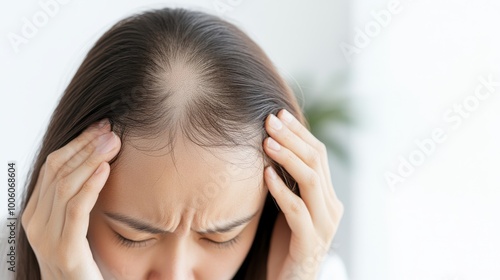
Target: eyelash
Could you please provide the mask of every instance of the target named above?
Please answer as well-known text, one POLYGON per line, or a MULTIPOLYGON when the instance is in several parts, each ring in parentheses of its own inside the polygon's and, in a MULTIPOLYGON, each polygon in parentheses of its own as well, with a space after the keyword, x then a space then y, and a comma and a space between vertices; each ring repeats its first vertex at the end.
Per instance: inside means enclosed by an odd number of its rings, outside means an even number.
MULTIPOLYGON (((124 246, 128 248, 137 247, 144 247, 148 241, 147 240, 141 241, 136 241, 128 239, 119 234, 115 232, 115 234, 120 245, 124 246)), ((227 241, 221 242, 216 242, 209 239, 203 239, 205 240, 213 245, 219 249, 227 249, 232 247, 239 242, 239 235, 237 235, 237 236, 227 241)))
POLYGON ((240 236, 238 234, 237 236, 227 241, 221 242, 216 242, 209 239, 203 239, 205 240, 213 245, 219 249, 228 249, 234 247, 234 245, 238 243, 239 239, 240 236))
POLYGON ((149 240, 140 241, 136 241, 126 238, 119 234, 115 232, 115 234, 117 238, 119 244, 126 247, 130 248, 135 247, 144 247, 148 241, 149 240))

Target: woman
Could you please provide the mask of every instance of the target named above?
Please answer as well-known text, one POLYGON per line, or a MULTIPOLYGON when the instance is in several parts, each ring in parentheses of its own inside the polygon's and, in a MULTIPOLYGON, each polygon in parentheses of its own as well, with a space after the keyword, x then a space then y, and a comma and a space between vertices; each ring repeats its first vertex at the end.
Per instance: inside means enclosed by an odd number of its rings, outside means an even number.
POLYGON ((167 8, 137 14, 119 22, 103 35, 89 52, 62 97, 52 117, 27 185, 27 202, 23 210, 18 253, 20 260, 16 279, 315 279, 324 274, 330 246, 343 213, 343 206, 336 196, 331 183, 325 146, 310 133, 293 93, 280 76, 265 53, 246 35, 235 26, 205 13, 167 8))

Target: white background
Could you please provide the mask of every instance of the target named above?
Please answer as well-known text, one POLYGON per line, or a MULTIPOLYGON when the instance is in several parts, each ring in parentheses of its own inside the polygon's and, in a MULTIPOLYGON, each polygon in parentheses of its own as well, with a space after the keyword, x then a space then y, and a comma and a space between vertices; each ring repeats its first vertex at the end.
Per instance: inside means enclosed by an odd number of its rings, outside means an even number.
MULTIPOLYGON (((332 74, 346 72, 350 75, 348 96, 353 101, 352 112, 360 124, 346 131, 341 129, 340 139, 348 144, 353 163, 350 168, 345 168, 332 157, 332 171, 335 188, 347 208, 335 244, 347 267, 351 280, 410 280, 429 279, 433 280, 500 279, 500 223, 497 216, 500 211, 500 109, 500 86, 496 86, 488 98, 479 101, 457 127, 442 117, 455 105, 472 99, 482 76, 500 82, 500 42, 498 31, 500 24, 500 5, 498 1, 426 1, 422 0, 388 1, 371 0, 311 1, 245 1, 230 1, 235 8, 224 13, 224 17, 238 25, 261 45, 288 81, 303 72, 315 78, 317 84, 325 83, 332 74), (422 151, 415 142, 431 137, 435 129, 443 129, 446 140, 435 147, 403 182, 391 188, 384 177, 387 172, 398 173, 401 157, 407 160, 422 151), (397 8, 385 22, 377 23, 376 15, 387 14, 388 6, 397 8), (356 47, 357 53, 345 57, 340 45, 356 47), (360 39, 367 31, 371 33, 362 44, 360 39)), ((154 1, 73 1, 59 5, 59 11, 15 52, 8 36, 12 33, 20 34, 26 17, 29 21, 42 10, 40 1, 6 2, 0 10, 0 95, 0 127, 2 132, 0 140, 0 185, 0 217, 3 225, 6 215, 6 163, 11 160, 17 161, 21 186, 52 112, 61 94, 88 50, 101 34, 119 19, 144 9, 167 6, 192 7, 216 14, 213 1, 158 2, 154 1)), ((0 273, 7 272, 3 260, 0 273)))

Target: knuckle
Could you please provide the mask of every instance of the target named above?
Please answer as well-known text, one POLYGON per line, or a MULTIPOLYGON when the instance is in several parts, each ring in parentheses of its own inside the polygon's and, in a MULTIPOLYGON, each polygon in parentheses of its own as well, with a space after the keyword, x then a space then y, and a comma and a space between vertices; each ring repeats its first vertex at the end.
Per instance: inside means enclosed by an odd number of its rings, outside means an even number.
POLYGON ((292 141, 293 140, 292 136, 293 136, 291 131, 287 130, 285 130, 282 136, 283 140, 284 143, 288 143, 292 141))
POLYGON ((94 194, 94 190, 95 188, 94 184, 93 184, 88 181, 84 183, 79 193, 86 196, 92 195, 94 194))
POLYGON ((69 174, 72 170, 67 164, 65 164, 61 166, 58 173, 57 172, 56 176, 55 176, 57 180, 61 180, 62 179, 69 174))
POLYGON ((25 234, 27 238, 30 242, 30 244, 32 239, 33 233, 33 232, 29 223, 29 221, 25 221, 24 218, 21 223, 24 230, 25 234))
POLYGON ((25 229, 26 232, 27 226, 28 228, 29 222, 31 217, 28 217, 28 214, 25 212, 24 211, 21 217, 21 223, 22 227, 25 229))
POLYGON ((289 188, 285 186, 281 186, 279 189, 278 194, 281 197, 285 197, 288 193, 291 190, 287 189, 289 188))
POLYGON ((30 244, 30 245, 35 246, 39 243, 40 234, 33 224, 29 223, 28 222, 25 226, 23 225, 24 230, 27 238, 30 244))
POLYGON ((54 151, 47 156, 46 160, 46 164, 47 168, 53 171, 57 171, 60 167, 59 156, 57 151, 54 151))
POLYGON ((288 162, 295 162, 296 158, 296 156, 290 151, 284 151, 285 153, 285 160, 288 162))
POLYGON ((82 205, 75 200, 71 200, 67 203, 66 210, 66 214, 67 214, 69 219, 79 219, 84 216, 85 212, 85 210, 82 205))
POLYGON ((84 161, 84 165, 90 168, 95 168, 102 162, 97 157, 91 156, 84 161))
POLYGON ((65 196, 68 192, 70 185, 70 183, 67 177, 62 177, 56 182, 55 189, 55 193, 57 198, 64 198, 65 196))
POLYGON ((308 152, 307 155, 307 159, 306 159, 309 164, 313 166, 318 166, 320 162, 320 158, 318 150, 314 149, 315 148, 310 147, 308 152))
POLYGON ((82 150, 84 154, 89 155, 93 153, 97 146, 96 141, 92 141, 90 142, 86 145, 84 146, 82 150))
POLYGON ((295 215, 301 215, 305 207, 305 205, 303 201, 298 199, 295 199, 291 201, 290 205, 290 209, 291 213, 295 215))
POLYGON ((311 132, 302 124, 298 126, 298 133, 301 135, 305 135, 311 132))
POLYGON ((318 140, 316 146, 317 150, 323 154, 326 154, 327 150, 326 145, 322 142, 318 140))
POLYGON ((319 177, 317 173, 311 170, 307 176, 307 177, 306 181, 308 185, 313 186, 314 186, 318 185, 320 181, 319 177))
POLYGON ((83 133, 73 139, 72 142, 76 145, 74 146, 79 146, 85 143, 86 142, 86 138, 87 134, 85 130, 83 133))

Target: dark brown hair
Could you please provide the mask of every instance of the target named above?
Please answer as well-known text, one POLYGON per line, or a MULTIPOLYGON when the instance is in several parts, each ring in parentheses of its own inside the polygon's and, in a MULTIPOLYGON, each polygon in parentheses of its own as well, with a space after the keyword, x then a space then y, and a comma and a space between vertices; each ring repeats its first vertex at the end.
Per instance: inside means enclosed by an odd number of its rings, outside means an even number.
MULTIPOLYGON (((272 164, 290 188, 296 184, 292 177, 275 162, 268 158, 262 148, 262 141, 268 136, 264 127, 265 118, 271 113, 275 114, 284 107, 308 127, 295 96, 261 48, 236 26, 212 15, 197 11, 165 8, 140 13, 121 20, 107 31, 90 50, 62 96, 53 114, 28 176, 22 212, 33 191, 41 167, 50 153, 64 146, 76 137, 88 126, 100 119, 109 118, 113 129, 124 144, 128 137, 135 138, 154 137, 166 132, 171 146, 175 133, 181 133, 199 146, 222 147, 248 146, 258 150, 265 160, 265 164, 272 164), (190 69, 190 94, 179 96, 177 71, 179 66, 190 69), (259 139, 254 143, 249 139, 259 139)), ((234 279, 265 279, 270 237, 278 211, 269 193, 253 244, 234 279)), ((22 227, 20 227, 18 245, 19 263, 16 276, 17 280, 34 280, 41 279, 37 260, 22 227)), ((120 153, 110 162, 112 170, 114 161, 120 153)))

